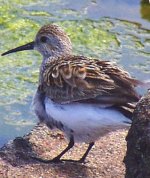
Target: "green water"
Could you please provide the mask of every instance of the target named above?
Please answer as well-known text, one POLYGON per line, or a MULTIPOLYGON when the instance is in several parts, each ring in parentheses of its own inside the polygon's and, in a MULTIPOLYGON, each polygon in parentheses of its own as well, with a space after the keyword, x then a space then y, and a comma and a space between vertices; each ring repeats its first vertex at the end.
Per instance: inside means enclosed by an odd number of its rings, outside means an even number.
MULTIPOLYGON (((122 66, 138 79, 145 80, 150 79, 150 5, 147 1, 127 0, 122 2, 121 0, 110 0, 106 1, 102 0, 84 0, 80 1, 66 0, 52 0, 48 2, 47 0, 28 0, 24 2, 19 0, 0 0, 0 52, 4 52, 9 49, 13 48, 31 41, 34 39, 36 33, 41 26, 45 24, 54 22, 63 27, 71 39, 73 44, 73 50, 75 54, 77 54, 105 59, 117 62, 118 64, 122 66)), ((39 67, 42 57, 35 51, 29 51, 27 52, 21 52, 14 54, 8 55, 4 57, 0 57, 0 135, 0 146, 16 136, 21 136, 29 131, 37 122, 36 118, 32 111, 31 106, 32 99, 38 83, 38 77, 39 67)), ((145 91, 139 88, 139 91, 142 95, 145 91)))

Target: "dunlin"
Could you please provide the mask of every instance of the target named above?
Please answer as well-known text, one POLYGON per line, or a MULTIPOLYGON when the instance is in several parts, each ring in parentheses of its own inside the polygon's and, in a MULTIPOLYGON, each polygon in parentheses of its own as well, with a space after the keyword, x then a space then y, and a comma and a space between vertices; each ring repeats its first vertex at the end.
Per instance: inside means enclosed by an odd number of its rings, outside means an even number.
POLYGON ((71 148, 73 147, 75 142, 84 142, 90 145, 89 146, 85 153, 78 162, 83 163, 86 157, 97 139, 106 134, 117 129, 126 127, 131 121, 134 105, 140 98, 135 89, 141 82, 133 78, 125 71, 114 63, 107 61, 103 61, 96 59, 92 59, 82 56, 76 56, 72 54, 72 45, 70 39, 66 34, 59 26, 52 24, 41 27, 37 34, 34 41, 22 46, 15 48, 4 53, 2 55, 24 50, 30 50, 34 49, 39 51, 43 55, 43 60, 40 67, 39 83, 33 102, 35 112, 40 121, 45 123, 50 129, 57 128, 64 132, 69 140, 68 146, 57 156, 51 160, 45 160, 38 158, 34 158, 40 161, 47 163, 64 161, 61 157, 71 148))

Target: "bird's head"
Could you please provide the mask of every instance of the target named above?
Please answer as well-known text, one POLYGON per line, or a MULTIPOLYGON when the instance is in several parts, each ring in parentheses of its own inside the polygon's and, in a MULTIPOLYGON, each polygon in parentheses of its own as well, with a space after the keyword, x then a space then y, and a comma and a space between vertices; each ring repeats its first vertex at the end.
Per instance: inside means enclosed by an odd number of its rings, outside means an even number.
POLYGON ((48 25, 46 25, 41 28, 38 32, 35 38, 35 40, 22 46, 12 49, 2 54, 2 56, 12 53, 25 50, 33 50, 33 49, 37 50, 42 54, 44 58, 55 57, 64 56, 70 54, 72 50, 72 46, 71 42, 69 38, 66 34, 59 26, 52 24, 48 25))

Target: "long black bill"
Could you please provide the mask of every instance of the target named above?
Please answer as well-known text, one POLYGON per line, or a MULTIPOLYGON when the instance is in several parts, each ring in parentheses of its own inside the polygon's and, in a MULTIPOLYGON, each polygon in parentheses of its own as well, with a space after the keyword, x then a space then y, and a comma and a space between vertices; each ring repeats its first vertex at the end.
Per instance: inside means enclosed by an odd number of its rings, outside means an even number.
POLYGON ((34 48, 34 42, 35 41, 28 43, 19 47, 12 49, 0 55, 2 56, 7 55, 7 54, 16 52, 26 50, 33 50, 34 48))

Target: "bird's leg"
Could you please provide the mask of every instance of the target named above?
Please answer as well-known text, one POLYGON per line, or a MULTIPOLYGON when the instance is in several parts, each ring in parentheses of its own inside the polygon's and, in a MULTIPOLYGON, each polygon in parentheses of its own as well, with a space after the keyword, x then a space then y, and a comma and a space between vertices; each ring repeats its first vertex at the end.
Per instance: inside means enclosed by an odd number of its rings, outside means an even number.
POLYGON ((67 147, 57 156, 51 160, 43 160, 42 158, 32 157, 34 159, 41 162, 46 163, 57 163, 62 162, 60 159, 66 152, 74 146, 74 140, 73 136, 71 136, 70 141, 67 147))
POLYGON ((66 162, 75 162, 84 163, 87 156, 92 147, 93 147, 94 143, 95 142, 91 142, 88 147, 86 151, 82 157, 82 158, 78 160, 74 160, 68 159, 69 160, 65 159, 60 159, 66 152, 74 146, 74 140, 73 135, 70 139, 70 141, 67 147, 57 156, 51 160, 43 160, 42 158, 32 157, 34 159, 41 162, 46 163, 57 163, 65 161, 66 162))
POLYGON ((88 147, 86 151, 80 160, 78 160, 78 162, 83 163, 84 163, 87 156, 92 147, 93 147, 94 143, 95 142, 91 142, 88 147))
POLYGON ((68 145, 59 155, 52 159, 54 162, 61 161, 60 158, 70 149, 74 146, 74 140, 73 136, 71 136, 70 141, 68 145))
POLYGON ((84 154, 81 159, 77 160, 73 160, 69 159, 68 160, 64 159, 61 160, 67 162, 80 163, 84 163, 87 156, 92 147, 93 147, 94 143, 95 142, 91 142, 88 147, 85 153, 84 154))

